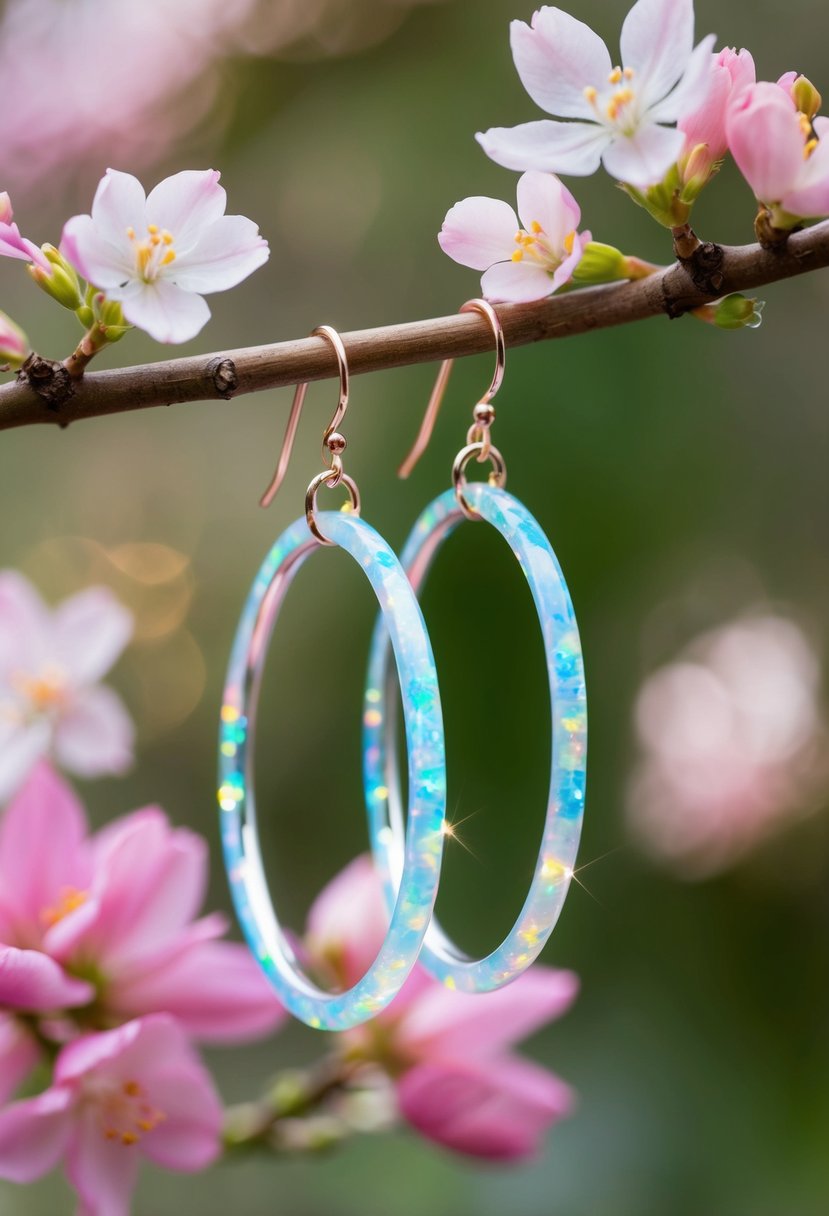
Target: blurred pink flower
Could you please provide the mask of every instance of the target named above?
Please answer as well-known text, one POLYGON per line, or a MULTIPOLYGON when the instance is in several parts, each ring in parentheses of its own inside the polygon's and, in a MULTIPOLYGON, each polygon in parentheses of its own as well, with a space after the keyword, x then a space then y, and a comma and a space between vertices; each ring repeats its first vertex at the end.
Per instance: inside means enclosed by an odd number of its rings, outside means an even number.
POLYGON ((93 1006, 82 1014, 83 1025, 105 1028, 140 1015, 162 1011, 174 1015, 189 1034, 206 1042, 238 1043, 270 1032, 285 1016, 245 946, 216 940, 227 930, 225 917, 217 914, 193 920, 204 898, 207 878, 206 842, 186 829, 173 829, 157 807, 136 811, 89 837, 83 808, 67 785, 43 762, 7 809, 0 826, 0 1010, 22 1010, 47 1017, 78 1006, 93 1006))
POLYGON ((5 191, 0 194, 0 255, 22 260, 35 264, 48 273, 52 270, 50 265, 42 251, 35 243, 22 236, 17 224, 13 222, 13 210, 9 194, 5 191))
POLYGON ((660 181, 682 152, 683 134, 665 125, 697 106, 706 93, 714 36, 708 36, 694 49, 694 0, 637 0, 625 19, 621 34, 621 67, 613 67, 606 45, 588 26, 556 7, 543 6, 533 16, 531 26, 516 20, 511 25, 511 45, 517 71, 530 97, 546 112, 576 121, 534 121, 511 129, 494 128, 476 137, 488 156, 505 167, 519 170, 534 169, 581 176, 593 174, 601 163, 612 176, 642 190, 660 181))
POLYGON ((754 59, 748 51, 726 48, 713 56, 713 69, 710 74, 707 93, 698 106, 680 115, 677 126, 686 139, 679 161, 680 172, 683 183, 695 181, 704 183, 726 154, 728 147, 725 125, 726 112, 731 101, 757 80, 754 59))
POLYGON ((64 601, 53 611, 48 609, 27 579, 13 571, 0 572, 0 802, 9 797, 20 785, 38 759, 49 754, 65 769, 84 777, 122 773, 132 761, 134 727, 120 699, 112 690, 97 683, 116 661, 133 631, 132 617, 107 588, 92 587, 64 601))
POLYGON ((4 361, 14 367, 18 367, 23 363, 32 349, 23 330, 5 313, 0 310, 0 362, 4 361))
MULTIPOLYGON (((550 1126, 570 1113, 574 1101, 571 1089, 547 1069, 513 1054, 512 1045, 564 1013, 574 1000, 579 982, 572 972, 536 966, 504 989, 483 995, 470 995, 448 990, 417 967, 390 1008, 371 1022, 337 1036, 338 1049, 352 1060, 382 1065, 394 1080, 400 1114, 422 1135, 460 1153, 499 1160, 517 1160, 534 1155, 550 1126)), ((338 987, 355 984, 379 950, 387 920, 379 883, 370 858, 360 856, 326 887, 311 909, 305 943, 310 956, 338 987)))
POLYGON ((50 1172, 63 1160, 69 1181, 79 1195, 83 1216, 128 1216, 141 1156, 164 1168, 188 1173, 203 1170, 219 1156, 222 1110, 212 1081, 174 1019, 157 1014, 104 1033, 87 1035, 64 1047, 57 1058, 51 1087, 33 1098, 17 1101, 0 1112, 0 1177, 19 1183, 28 1183, 50 1172))
POLYGON ((705 876, 731 866, 762 841, 805 812, 826 788, 829 773, 822 757, 827 738, 820 703, 820 667, 815 652, 800 629, 791 621, 775 616, 760 616, 730 623, 699 637, 673 662, 655 671, 644 683, 636 702, 636 727, 642 755, 629 787, 630 826, 645 849, 691 878, 705 876))
POLYGON ((202 293, 224 291, 237 285, 268 259, 269 248, 254 222, 240 215, 225 216, 227 197, 216 170, 182 171, 163 180, 146 196, 140 182, 132 175, 109 169, 97 188, 90 215, 77 215, 65 223, 60 250, 83 276, 110 299, 121 302, 125 319, 161 342, 181 343, 194 337, 209 319, 210 311, 202 293))
POLYGON ((517 199, 522 228, 514 211, 506 202, 486 197, 469 197, 454 205, 447 214, 438 239, 442 250, 460 264, 485 271, 480 285, 485 298, 496 301, 524 302, 544 298, 569 281, 582 255, 583 246, 592 238, 589 233, 579 234, 580 208, 568 189, 552 174, 531 171, 522 175, 517 185, 517 199))
POLYGON ((829 214, 829 117, 810 117, 799 112, 785 85, 761 82, 744 91, 731 102, 726 114, 726 130, 731 153, 758 200, 768 208, 775 226, 782 229, 791 227, 801 218, 813 218, 829 214))

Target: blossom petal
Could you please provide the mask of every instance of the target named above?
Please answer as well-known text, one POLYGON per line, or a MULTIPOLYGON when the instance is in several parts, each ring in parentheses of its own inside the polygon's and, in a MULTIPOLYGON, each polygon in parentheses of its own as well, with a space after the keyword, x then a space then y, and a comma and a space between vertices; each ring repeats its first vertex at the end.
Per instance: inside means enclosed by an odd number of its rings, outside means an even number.
POLYGON ((69 888, 84 890, 91 879, 90 860, 85 841, 87 828, 84 810, 71 788, 47 763, 39 763, 9 806, 0 824, 0 904, 9 920, 25 926, 29 937, 43 929, 43 915, 59 902, 62 892, 69 888))
POLYGON ((515 246, 514 238, 519 225, 515 212, 506 202, 482 196, 473 196, 460 201, 448 211, 437 239, 443 251, 460 264, 478 270, 485 270, 494 263, 510 256, 515 246))
POLYGON ((525 972, 512 983, 496 991, 473 995, 449 990, 437 983, 421 996, 400 1030, 401 1040, 407 1051, 452 1059, 496 1053, 521 1040, 563 1014, 571 1005, 578 991, 578 977, 571 971, 550 969, 539 965, 525 972))
POLYGON ((553 276, 542 267, 525 261, 517 262, 508 261, 496 264, 486 271, 481 280, 481 290, 485 298, 492 302, 509 302, 514 303, 529 302, 545 298, 554 292, 553 276))
POLYGON ((744 91, 729 109, 726 118, 726 131, 731 152, 740 170, 758 199, 768 203, 779 202, 798 179, 802 171, 804 141, 794 102, 775 84, 762 82, 744 91))
POLYGON ((66 1153, 66 1173, 82 1201, 83 1216, 130 1216, 132 1195, 137 1179, 139 1160, 136 1145, 125 1146, 116 1139, 107 1139, 102 1131, 100 1111, 93 1104, 79 1112, 66 1153))
MULTIPOLYGON (((4 802, 18 790, 36 763, 47 754, 51 743, 52 729, 48 719, 41 717, 30 723, 0 722, 0 803, 4 802)), ((3 892, 0 890, 0 906, 3 900, 3 892)))
POLYGON ((91 218, 101 238, 117 249, 129 249, 128 229, 132 229, 137 234, 143 234, 146 228, 146 196, 140 181, 133 175, 109 168, 98 185, 91 209, 91 218))
POLYGON ((352 986, 363 976, 379 952, 389 920, 383 897, 381 884, 371 856, 361 855, 345 867, 318 895, 309 912, 305 942, 311 957, 334 968, 344 986, 352 986))
POLYGON ((167 273, 170 281, 189 292, 207 293, 223 291, 234 287, 266 262, 270 253, 268 243, 259 233, 258 225, 244 216, 233 215, 222 217, 199 236, 191 249, 178 257, 167 273))
POLYGON ((80 274, 96 287, 109 293, 119 291, 135 274, 134 257, 128 245, 126 235, 120 245, 113 244, 104 237, 91 216, 87 215, 77 215, 65 222, 59 249, 80 274))
POLYGON ((584 94, 586 86, 603 87, 612 68, 610 56, 606 46, 599 36, 585 24, 557 8, 545 6, 535 13, 530 27, 521 21, 512 21, 510 29, 512 54, 521 81, 531 98, 545 111, 556 116, 576 118, 589 118, 592 112, 584 94))
POLYGON ((563 251, 566 238, 577 229, 581 219, 580 207, 571 193, 557 177, 551 174, 531 171, 522 175, 517 186, 518 211, 524 228, 529 230, 534 222, 538 222, 555 251, 563 251))
POLYGON ((829 118, 819 117, 814 120, 814 126, 819 142, 801 169, 799 182, 794 189, 787 191, 781 200, 784 209, 793 215, 811 218, 829 215, 829 118))
POLYGON ((553 274, 553 291, 557 290, 571 279, 582 258, 585 246, 592 241, 592 232, 586 231, 575 236, 571 253, 560 265, 553 274))
POLYGON ((56 1166, 64 1154, 71 1134, 72 1122, 70 1118, 72 1098, 67 1090, 49 1089, 37 1097, 13 1103, 0 1111, 0 1177, 16 1183, 29 1183, 49 1172, 56 1166))
POLYGON ((211 317, 209 307, 201 296, 185 290, 170 281, 159 278, 152 282, 131 282, 120 295, 126 320, 146 332, 157 341, 167 343, 180 343, 188 341, 197 335, 211 317))
POLYGON ((682 76, 691 57, 694 32, 694 15, 693 0, 638 0, 627 14, 623 24, 620 42, 623 66, 635 70, 635 86, 645 106, 664 97, 682 76))
POLYGON ((572 1091, 559 1078, 536 1065, 511 1057, 472 1064, 425 1063, 410 1070, 398 1081, 398 1099, 402 1116, 423 1135, 457 1152, 493 1160, 521 1160, 535 1155, 547 1129, 570 1112, 573 1102, 572 1091))
POLYGON ((122 605, 107 587, 91 587, 60 603, 54 614, 54 641, 56 657, 77 683, 92 683, 102 678, 115 663, 132 635, 134 624, 132 614, 122 605))
POLYGON ((681 155, 684 144, 684 135, 680 130, 648 124, 640 128, 634 136, 620 138, 608 146, 604 151, 602 159, 608 173, 620 180, 640 189, 644 189, 660 181, 681 155))
POLYGON ((51 630, 51 614, 34 587, 25 577, 16 571, 7 570, 0 573, 0 670, 7 679, 16 670, 30 672, 39 670, 48 659, 49 642, 51 630))
POLYGON ((171 231, 178 252, 191 248, 206 230, 224 216, 227 200, 225 189, 219 185, 220 172, 210 169, 204 171, 184 170, 166 178, 153 188, 146 200, 146 222, 171 231))
POLYGON ((595 123, 571 122, 557 122, 550 120, 540 120, 509 128, 491 128, 485 132, 476 134, 476 138, 487 155, 499 165, 514 170, 537 170, 577 176, 587 176, 595 172, 599 166, 603 150, 613 137, 609 130, 595 123))
POLYGON ((713 51, 716 36, 710 34, 698 44, 693 53, 681 81, 671 93, 648 110, 648 118, 654 122, 674 122, 684 114, 694 110, 703 105, 710 86, 710 77, 715 69, 713 51))
POLYGON ((88 983, 68 977, 57 962, 38 950, 23 950, 8 946, 0 946, 0 1008, 33 1011, 46 1011, 84 1005, 90 1002, 95 995, 93 987, 88 983))
POLYGON ((54 736, 54 754, 61 766, 80 776, 92 778, 107 774, 120 775, 129 768, 133 760, 134 726, 119 696, 106 686, 94 686, 77 692, 73 697, 69 707, 59 719, 54 736))
POLYGON ((35 1067, 40 1059, 40 1052, 32 1035, 11 1016, 0 1015, 0 1106, 7 1102, 35 1067))
POLYGON ((176 954, 128 979, 114 981, 108 990, 108 1007, 127 1018, 162 1011, 174 1015, 188 1034, 202 1041, 213 1043, 242 1043, 265 1036, 274 1030, 287 1016, 247 948, 231 942, 195 942, 190 949, 176 954))
POLYGON ((219 1155, 222 1124, 222 1108, 208 1073, 190 1053, 178 1066, 154 1073, 149 1088, 153 1104, 164 1113, 164 1121, 157 1131, 147 1136, 141 1145, 146 1156, 155 1163, 169 1169, 185 1172, 199 1171, 210 1165, 219 1155))

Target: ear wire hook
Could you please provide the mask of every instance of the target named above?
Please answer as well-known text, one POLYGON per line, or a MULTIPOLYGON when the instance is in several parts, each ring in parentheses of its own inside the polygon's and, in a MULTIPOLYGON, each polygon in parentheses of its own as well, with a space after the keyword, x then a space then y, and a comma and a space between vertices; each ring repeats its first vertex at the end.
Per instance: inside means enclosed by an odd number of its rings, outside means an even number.
MULTIPOLYGON (((330 470, 336 473, 336 478, 327 482, 332 488, 337 485, 342 476, 342 451, 345 447, 345 439, 339 435, 332 446, 331 442, 345 415, 349 399, 349 373, 345 349, 339 334, 331 327, 323 325, 312 330, 312 336, 319 336, 327 339, 333 349, 337 359, 340 388, 338 405, 330 423, 324 432, 322 450, 324 460, 330 457, 330 470)), ((260 506, 267 508, 278 492, 284 480, 290 460, 301 414, 309 385, 305 382, 296 385, 295 392, 278 462, 273 478, 260 500, 260 506)))
MULTIPOLYGON (((490 386, 475 407, 473 424, 470 428, 467 437, 467 444, 481 445, 477 460, 481 462, 487 459, 491 450, 490 429, 496 413, 490 404, 502 384, 505 368, 505 339, 500 319, 491 304, 483 299, 473 299, 464 303, 458 312, 464 313, 475 311, 484 316, 490 323, 495 341, 496 365, 490 386)), ((430 441, 454 363, 454 359, 447 359, 442 363, 417 436, 410 451, 398 469, 398 476, 404 479, 408 477, 427 448, 430 441)))

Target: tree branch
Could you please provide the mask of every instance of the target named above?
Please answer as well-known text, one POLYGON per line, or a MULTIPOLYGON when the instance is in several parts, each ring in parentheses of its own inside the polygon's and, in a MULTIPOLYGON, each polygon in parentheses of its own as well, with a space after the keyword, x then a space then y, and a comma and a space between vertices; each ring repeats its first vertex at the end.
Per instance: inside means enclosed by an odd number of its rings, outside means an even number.
MULTIPOLYGON (((331 377, 336 373, 329 344, 321 336, 118 369, 90 372, 77 382, 67 375, 63 365, 32 355, 14 382, 0 386, 0 430, 38 423, 65 425, 86 418, 176 403, 224 399, 271 388, 331 377)), ((753 290, 764 285, 829 266, 829 225, 827 221, 792 235, 783 247, 767 250, 758 245, 731 247, 701 243, 688 258, 644 279, 576 290, 532 304, 498 306, 508 348, 542 340, 562 338, 661 315, 673 318, 729 293, 753 290)), ((351 372, 356 374, 483 352, 491 349, 492 337, 487 321, 475 312, 343 334, 351 372)))

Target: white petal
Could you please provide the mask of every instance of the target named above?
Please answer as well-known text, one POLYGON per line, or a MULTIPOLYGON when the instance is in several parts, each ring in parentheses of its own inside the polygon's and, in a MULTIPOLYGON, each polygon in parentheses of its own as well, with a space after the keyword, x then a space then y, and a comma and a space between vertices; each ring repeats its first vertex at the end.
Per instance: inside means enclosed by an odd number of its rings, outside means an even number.
POLYGON ((585 87, 592 86, 601 90, 605 85, 612 66, 607 48, 602 40, 585 24, 557 8, 543 6, 533 17, 531 27, 520 21, 511 22, 511 44, 514 61, 520 78, 529 95, 542 109, 556 116, 579 118, 591 117, 592 110, 584 95, 585 87))
POLYGON ((554 289, 552 276, 534 263, 508 261, 492 266, 482 277, 482 292, 487 299, 494 302, 526 302, 538 300, 550 295, 554 289))
POLYGON ((185 170, 166 178, 151 191, 146 204, 147 222, 169 230, 173 234, 176 249, 181 250, 194 244, 202 232, 224 215, 226 207, 226 191, 218 184, 220 175, 218 171, 210 170, 201 171, 185 170))
POLYGON ((133 617, 107 587, 91 587, 63 602, 54 613, 55 641, 55 656, 76 683, 92 683, 103 677, 121 654, 133 631, 133 617))
POLYGON ((485 270, 494 263, 509 257, 516 247, 514 240, 519 224, 516 214, 506 202, 482 196, 473 196, 460 201, 448 211, 437 239, 444 252, 460 264, 478 270, 485 270))
POLYGON ((259 234, 258 226, 251 220, 242 216, 222 216, 199 236, 193 246, 173 263, 168 272, 169 280, 189 292, 206 293, 226 290, 235 286, 267 261, 269 254, 268 244, 259 234))
POLYGON ((151 283, 138 282, 131 284, 121 296, 125 318, 132 324, 144 330, 158 342, 175 343, 185 342, 196 336, 210 318, 210 310, 202 297, 186 291, 172 283, 160 278, 151 283))
POLYGON ((51 614, 34 587, 23 575, 13 570, 0 571, 0 677, 9 678, 15 671, 34 672, 39 670, 50 658, 52 629, 51 614))
POLYGON ((520 178, 517 189, 518 209, 523 226, 529 230, 534 221, 540 225, 553 247, 558 251, 563 250, 565 238, 578 227, 581 217, 580 209, 572 194, 555 175, 529 171, 520 178))
POLYGON ((625 19, 621 35, 621 53, 624 66, 633 69, 636 74, 633 84, 645 108, 663 98, 682 76, 690 59, 693 47, 694 21, 693 0, 638 0, 625 19))
POLYGON ((606 170, 620 181, 625 182, 639 189, 645 189, 661 181, 680 155, 684 146, 684 135, 681 131, 655 125, 645 125, 632 137, 621 136, 605 150, 602 158, 606 170))
POLYGON ((91 216, 79 215, 68 220, 64 226, 60 246, 61 251, 80 274, 96 287, 109 293, 116 291, 136 274, 134 258, 126 236, 120 248, 102 237, 91 216))
POLYGON ((4 724, 0 728, 0 804, 5 803, 20 787, 37 761, 47 753, 51 742, 52 728, 45 718, 35 719, 31 725, 16 726, 4 724))
POLYGON ((710 85, 710 76, 714 69, 713 48, 716 39, 714 35, 709 35, 700 42, 694 50, 683 78, 674 90, 662 101, 652 106, 648 112, 648 118, 655 122, 674 122, 698 109, 705 101, 710 85))
POLYGON ((130 766, 133 758, 134 726, 120 698, 109 687, 97 686, 76 694, 70 707, 60 720, 56 729, 53 748, 56 759, 61 766, 82 777, 95 777, 105 774, 121 774, 130 766))
POLYGON ((90 213, 100 238, 116 246, 125 246, 128 242, 127 230, 132 227, 137 234, 144 232, 146 227, 145 208, 145 194, 140 182, 134 176, 109 168, 97 189, 90 213))
POLYGON ((576 122, 569 123, 542 120, 508 128, 492 128, 476 135, 476 139, 490 158, 504 167, 516 170, 536 170, 581 176, 587 176, 595 172, 600 163, 602 151, 613 136, 607 129, 597 124, 576 122))

